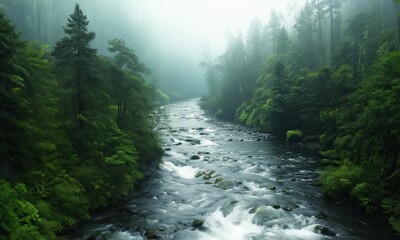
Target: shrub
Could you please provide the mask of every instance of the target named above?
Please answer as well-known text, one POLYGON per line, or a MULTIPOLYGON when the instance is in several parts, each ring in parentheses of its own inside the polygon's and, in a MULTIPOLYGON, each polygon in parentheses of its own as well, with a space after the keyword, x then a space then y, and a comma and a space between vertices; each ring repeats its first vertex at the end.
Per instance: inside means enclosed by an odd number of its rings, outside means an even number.
POLYGON ((286 137, 288 141, 292 142, 296 142, 300 141, 303 137, 303 132, 299 130, 290 130, 286 132, 286 137))
POLYGON ((362 182, 362 177, 365 170, 361 167, 346 161, 340 166, 336 168, 331 166, 329 167, 321 173, 321 179, 323 186, 323 191, 325 195, 329 198, 333 198, 348 197, 350 193, 358 184, 362 182))

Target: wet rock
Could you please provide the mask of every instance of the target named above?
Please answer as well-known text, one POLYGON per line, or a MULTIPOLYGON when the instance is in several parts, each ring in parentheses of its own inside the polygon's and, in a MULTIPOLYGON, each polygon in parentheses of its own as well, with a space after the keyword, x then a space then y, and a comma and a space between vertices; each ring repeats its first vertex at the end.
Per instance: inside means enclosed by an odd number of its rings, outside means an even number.
POLYGON ((276 189, 275 185, 274 187, 270 187, 269 189, 273 191, 277 190, 276 189))
POLYGON ((196 178, 202 176, 203 173, 201 172, 197 172, 195 176, 196 178))
POLYGON ((202 228, 204 223, 204 221, 199 219, 194 219, 191 225, 193 228, 198 229, 202 228))
POLYGON ((214 183, 216 184, 224 180, 223 178, 219 177, 220 178, 216 178, 214 183))
POLYGON ((250 209, 249 213, 252 214, 253 214, 257 213, 258 209, 258 207, 253 207, 255 208, 250 209))
POLYGON ((321 235, 328 236, 336 236, 336 233, 331 230, 330 229, 326 227, 321 225, 318 225, 314 227, 313 232, 317 233, 321 235))
POLYGON ((299 208, 299 206, 295 204, 291 204, 293 205, 288 205, 282 208, 283 210, 288 211, 293 211, 295 209, 299 208))
POLYGON ((209 152, 198 152, 197 154, 201 155, 202 154, 207 155, 211 153, 209 152))
POLYGON ((167 151, 171 151, 173 149, 169 148, 166 148, 163 150, 167 151))
POLYGON ((233 139, 228 139, 228 143, 229 142, 233 141, 233 139))
POLYGON ((276 204, 271 206, 275 209, 280 209, 282 207, 278 204, 276 204))
POLYGON ((177 142, 179 143, 173 144, 176 146, 182 145, 182 142, 177 142))
POLYGON ((191 158, 191 160, 196 160, 200 159, 200 156, 196 155, 193 155, 191 158))
POLYGON ((200 128, 196 128, 196 130, 201 131, 205 129, 202 127, 198 127, 200 128))
POLYGON ((244 140, 245 139, 240 139, 240 142, 243 142, 244 140))
POLYGON ((204 175, 203 178, 204 180, 208 180, 212 178, 211 175, 204 175))
POLYGON ((197 145, 201 144, 201 141, 197 139, 191 139, 189 138, 184 141, 191 143, 189 144, 193 145, 197 145))
POLYGON ((144 234, 147 239, 159 239, 160 237, 158 231, 154 229, 148 229, 150 230, 146 230, 145 234, 144 234))
POLYGON ((214 186, 223 190, 227 190, 233 188, 236 184, 234 182, 225 180, 222 180, 218 182, 219 183, 214 184, 214 186))
POLYGON ((238 202, 237 200, 231 200, 233 201, 229 201, 225 203, 224 204, 221 208, 222 209, 220 209, 223 214, 225 217, 229 215, 233 211, 235 207, 238 202))
POLYGON ((120 207, 121 210, 125 212, 127 212, 133 214, 140 214, 136 209, 135 211, 134 206, 131 206, 127 205, 129 206, 124 206, 120 207))
POLYGON ((201 132, 200 135, 210 135, 207 133, 201 132))

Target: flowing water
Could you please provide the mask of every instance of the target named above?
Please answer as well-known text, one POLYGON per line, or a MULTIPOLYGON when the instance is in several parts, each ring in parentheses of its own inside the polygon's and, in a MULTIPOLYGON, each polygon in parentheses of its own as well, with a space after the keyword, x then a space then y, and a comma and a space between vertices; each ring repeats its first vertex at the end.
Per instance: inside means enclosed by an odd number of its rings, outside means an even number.
POLYGON ((255 132, 249 129, 210 118, 198 107, 196 100, 170 104, 164 107, 166 114, 159 127, 166 150, 163 161, 148 180, 120 205, 101 210, 95 213, 92 220, 81 225, 74 233, 73 239, 104 239, 127 240, 146 239, 146 230, 149 238, 185 240, 220 240, 303 239, 397 239, 388 226, 381 220, 366 218, 359 211, 338 204, 325 202, 322 198, 320 189, 316 184, 318 177, 318 157, 297 146, 291 146, 277 141, 268 135, 255 132))

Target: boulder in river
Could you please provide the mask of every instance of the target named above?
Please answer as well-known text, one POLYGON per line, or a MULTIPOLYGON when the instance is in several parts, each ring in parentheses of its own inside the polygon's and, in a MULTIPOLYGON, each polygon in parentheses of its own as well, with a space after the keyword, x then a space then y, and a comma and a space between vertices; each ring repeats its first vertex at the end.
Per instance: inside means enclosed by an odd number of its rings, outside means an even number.
POLYGON ((188 139, 185 140, 185 141, 190 143, 192 145, 197 145, 201 144, 201 141, 197 139, 188 138, 188 139))
POLYGON ((203 227, 204 221, 199 219, 194 219, 191 226, 196 229, 199 229, 203 227))
POLYGON ((331 230, 330 229, 326 227, 321 225, 318 225, 314 227, 313 232, 317 233, 321 235, 328 236, 336 236, 336 233, 331 230))
POLYGON ((223 190, 227 190, 232 188, 235 187, 236 184, 234 182, 226 180, 222 180, 214 184, 214 186, 223 190))
POLYGON ((191 158, 191 160, 196 160, 200 159, 200 156, 196 155, 193 155, 191 158))
POLYGON ((149 229, 147 230, 146 230, 145 234, 144 234, 147 239, 159 239, 160 237, 157 230, 153 229, 149 229))

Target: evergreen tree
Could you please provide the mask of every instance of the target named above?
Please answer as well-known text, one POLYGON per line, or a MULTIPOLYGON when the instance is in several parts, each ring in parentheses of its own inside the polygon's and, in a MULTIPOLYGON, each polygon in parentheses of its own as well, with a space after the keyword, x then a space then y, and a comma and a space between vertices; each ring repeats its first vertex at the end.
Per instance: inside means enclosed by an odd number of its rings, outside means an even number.
POLYGON ((99 90, 100 86, 99 78, 95 70, 97 61, 96 50, 90 47, 90 43, 95 37, 95 32, 89 32, 87 27, 89 22, 83 13, 78 4, 76 4, 74 12, 68 19, 68 23, 64 29, 66 36, 56 43, 53 53, 56 59, 55 63, 63 91, 62 101, 64 113, 66 117, 66 121, 73 126, 70 130, 71 138, 77 151, 80 155, 90 150, 86 149, 90 143, 86 141, 89 134, 86 127, 90 121, 87 117, 95 111, 99 110, 98 104, 100 104, 98 95, 102 95, 99 90))
POLYGON ((282 17, 277 13, 273 10, 272 12, 271 10, 269 22, 267 27, 268 27, 271 38, 272 46, 272 53, 275 54, 277 53, 278 38, 281 27, 282 17))
POLYGON ((287 32, 285 27, 283 26, 282 26, 279 32, 278 37, 277 50, 277 54, 285 54, 289 53, 290 49, 290 44, 291 44, 288 33, 287 32))
POLYGON ((88 31, 87 27, 89 23, 86 16, 83 13, 78 4, 76 4, 74 13, 70 15, 66 27, 64 27, 64 31, 67 36, 58 42, 57 42, 53 53, 56 59, 56 67, 63 73, 67 75, 64 79, 63 86, 64 87, 72 90, 75 95, 71 98, 73 99, 72 106, 74 106, 72 112, 77 116, 84 113, 87 108, 87 97, 89 89, 96 86, 94 79, 92 70, 93 66, 93 62, 96 58, 96 50, 90 47, 90 43, 95 37, 95 33, 88 31))

